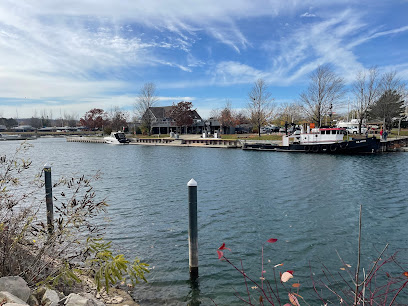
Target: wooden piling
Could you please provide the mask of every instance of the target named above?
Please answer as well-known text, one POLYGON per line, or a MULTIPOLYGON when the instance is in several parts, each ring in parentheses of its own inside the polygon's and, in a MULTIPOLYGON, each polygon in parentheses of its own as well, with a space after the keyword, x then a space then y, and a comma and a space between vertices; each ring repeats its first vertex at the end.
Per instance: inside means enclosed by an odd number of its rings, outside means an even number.
POLYGON ((51 172, 51 168, 52 167, 47 164, 45 164, 43 170, 44 170, 45 184, 46 201, 47 221, 47 225, 49 234, 53 234, 53 204, 52 189, 51 172))

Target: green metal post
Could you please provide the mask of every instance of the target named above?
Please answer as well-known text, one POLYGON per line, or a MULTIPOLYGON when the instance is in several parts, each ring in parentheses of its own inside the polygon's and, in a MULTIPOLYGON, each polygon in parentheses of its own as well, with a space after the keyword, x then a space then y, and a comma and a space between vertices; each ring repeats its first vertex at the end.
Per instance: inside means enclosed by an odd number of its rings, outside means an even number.
POLYGON ((189 261, 190 279, 195 281, 198 277, 198 233, 197 210, 197 183, 193 178, 187 184, 188 188, 189 204, 189 228, 188 232, 189 248, 189 261))

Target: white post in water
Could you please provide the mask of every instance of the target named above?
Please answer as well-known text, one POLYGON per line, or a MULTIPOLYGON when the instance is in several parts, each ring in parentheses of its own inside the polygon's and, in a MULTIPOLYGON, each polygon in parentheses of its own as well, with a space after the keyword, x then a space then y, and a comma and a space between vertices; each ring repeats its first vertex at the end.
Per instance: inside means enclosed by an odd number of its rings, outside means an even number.
POLYGON ((187 184, 188 188, 189 206, 189 228, 188 232, 189 248, 189 261, 190 279, 194 280, 198 278, 198 240, 197 235, 198 237, 197 214, 197 183, 193 178, 187 184))
POLYGON ((53 204, 52 189, 51 172, 51 168, 52 167, 47 164, 45 164, 43 170, 44 170, 45 184, 46 201, 47 221, 48 230, 49 234, 53 234, 53 204))

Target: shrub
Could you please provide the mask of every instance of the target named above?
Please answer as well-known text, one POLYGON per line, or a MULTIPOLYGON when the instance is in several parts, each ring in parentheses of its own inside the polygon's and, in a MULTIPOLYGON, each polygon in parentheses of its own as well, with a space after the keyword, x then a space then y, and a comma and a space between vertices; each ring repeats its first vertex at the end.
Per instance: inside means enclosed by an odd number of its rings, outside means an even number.
POLYGON ((104 285, 108 291, 110 286, 127 278, 135 285, 140 280, 146 281, 144 274, 149 272, 146 264, 141 262, 136 258, 133 262, 129 262, 122 254, 114 255, 111 249, 111 242, 103 242, 104 227, 100 222, 96 222, 106 210, 107 204, 104 199, 98 200, 91 184, 95 180, 99 178, 98 174, 88 180, 83 176, 76 178, 62 178, 53 185, 54 214, 53 231, 49 233, 46 218, 43 188, 45 187, 39 174, 31 183, 25 180, 31 162, 20 157, 24 151, 29 150, 29 144, 23 143, 10 158, 4 155, 0 157, 0 277, 10 275, 21 275, 31 286, 41 282, 53 286, 71 285, 80 280, 80 274, 92 275, 99 289, 104 285))

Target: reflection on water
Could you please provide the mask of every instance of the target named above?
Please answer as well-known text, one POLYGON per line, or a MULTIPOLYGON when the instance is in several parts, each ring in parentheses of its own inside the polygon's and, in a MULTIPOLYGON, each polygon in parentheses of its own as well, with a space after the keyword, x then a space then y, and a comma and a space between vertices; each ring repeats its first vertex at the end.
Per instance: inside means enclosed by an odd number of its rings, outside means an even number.
MULTIPOLYGON (((211 305, 213 300, 218 305, 242 304, 234 296, 234 288, 245 293, 245 287, 242 277, 224 262, 218 260, 216 250, 224 241, 232 250, 230 257, 237 264, 241 258, 248 274, 260 276, 261 245, 269 238, 277 238, 279 242, 265 247, 266 277, 271 277, 272 265, 284 262, 283 271, 294 269, 297 281, 303 283, 302 290, 310 288, 310 265, 319 274, 320 260, 335 272, 342 266, 336 254, 337 249, 345 261, 356 267, 358 217, 359 205, 363 204, 363 264, 366 268, 378 252, 388 242, 394 250, 407 245, 408 229, 406 225, 408 207, 405 192, 407 187, 408 153, 355 156, 339 156, 215 149, 141 146, 110 146, 102 144, 66 143, 64 139, 39 139, 32 143, 36 146, 29 152, 37 170, 47 162, 52 164, 54 176, 76 173, 90 175, 101 169, 103 178, 95 184, 95 191, 102 197, 107 197, 111 222, 107 224, 107 238, 112 239, 121 251, 149 263, 152 269, 148 277, 149 283, 138 286, 132 294, 143 305, 211 305), (188 231, 188 216, 187 183, 193 177, 198 183, 199 267, 200 280, 195 284, 189 282, 187 229, 188 231)), ((0 142, 0 151, 9 152, 16 143, 0 142)))

